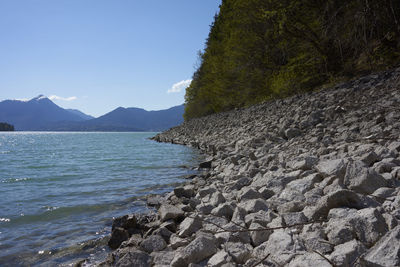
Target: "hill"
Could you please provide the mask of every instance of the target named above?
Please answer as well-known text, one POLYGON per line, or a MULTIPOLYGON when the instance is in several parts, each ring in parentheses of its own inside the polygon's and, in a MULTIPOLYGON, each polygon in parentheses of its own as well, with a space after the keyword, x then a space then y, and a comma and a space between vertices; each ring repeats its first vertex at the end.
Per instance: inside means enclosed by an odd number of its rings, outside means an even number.
POLYGON ((14 131, 14 126, 7 123, 0 122, 0 131, 14 131))
POLYGON ((79 110, 75 109, 65 109, 68 111, 72 113, 73 114, 80 116, 83 120, 88 120, 96 118, 90 115, 88 115, 84 113, 79 110))
POLYGON ((349 0, 326 1, 308 0, 223 0, 219 12, 215 17, 206 44, 205 50, 199 53, 199 67, 193 76, 192 84, 186 90, 185 101, 186 105, 185 118, 189 119, 215 113, 248 106, 268 100, 311 90, 323 84, 328 84, 366 74, 373 71, 391 68, 400 63, 400 0, 384 0, 371 1, 349 0))
POLYGON ((178 125, 183 122, 184 105, 180 105, 165 110, 153 111, 148 111, 138 108, 126 108, 120 107, 104 115, 94 119, 80 122, 63 122, 52 125, 48 130, 67 131, 161 131, 178 125))
POLYGON ((60 107, 43 95, 40 95, 28 101, 12 100, 7 100, 0 102, 0 121, 6 121, 14 125, 16 130, 20 131, 23 130, 44 130, 54 123, 62 121, 69 121, 78 122, 84 120, 81 115, 75 114, 60 107))
POLYGON ((164 110, 152 111, 148 111, 138 108, 126 108, 120 107, 102 116, 95 118, 84 113, 78 110, 64 109, 60 107, 43 95, 40 95, 28 101, 12 100, 7 100, 0 102, 0 121, 6 121, 14 125, 16 130, 21 131, 161 131, 178 125, 183 122, 184 105, 174 107, 164 110))

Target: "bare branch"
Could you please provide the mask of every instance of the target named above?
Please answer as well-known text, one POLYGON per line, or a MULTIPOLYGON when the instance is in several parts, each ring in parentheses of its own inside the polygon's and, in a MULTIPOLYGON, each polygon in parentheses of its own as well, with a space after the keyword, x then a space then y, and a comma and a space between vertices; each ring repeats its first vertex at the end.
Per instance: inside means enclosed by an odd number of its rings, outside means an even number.
POLYGON ((318 251, 314 250, 310 250, 313 252, 317 254, 323 258, 328 262, 334 267, 337 267, 337 265, 335 264, 324 255, 318 251))

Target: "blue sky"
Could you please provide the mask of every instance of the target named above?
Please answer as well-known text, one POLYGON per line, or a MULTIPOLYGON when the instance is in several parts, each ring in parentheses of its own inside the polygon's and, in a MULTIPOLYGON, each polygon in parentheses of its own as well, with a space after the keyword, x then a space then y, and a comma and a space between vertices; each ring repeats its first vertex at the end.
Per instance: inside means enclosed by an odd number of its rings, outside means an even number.
POLYGON ((214 16, 222 0, 0 0, 0 100, 9 99, 29 99, 43 93, 60 106, 67 108, 76 108, 91 115, 99 116, 118 107, 138 107, 150 110, 164 109, 184 102, 184 87, 189 84, 197 62, 197 51, 203 49, 214 16))

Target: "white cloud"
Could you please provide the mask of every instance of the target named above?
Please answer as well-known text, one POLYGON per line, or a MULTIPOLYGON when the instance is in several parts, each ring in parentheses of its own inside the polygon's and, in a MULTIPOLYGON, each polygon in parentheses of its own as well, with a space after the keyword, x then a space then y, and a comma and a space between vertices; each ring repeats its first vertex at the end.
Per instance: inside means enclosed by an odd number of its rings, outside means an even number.
POLYGON ((178 93, 185 89, 189 86, 192 81, 193 80, 189 79, 187 80, 183 80, 172 85, 173 86, 169 89, 168 89, 167 93, 178 93))
POLYGON ((51 100, 55 100, 70 101, 76 100, 77 98, 76 96, 66 97, 61 97, 56 95, 52 95, 48 97, 51 100))

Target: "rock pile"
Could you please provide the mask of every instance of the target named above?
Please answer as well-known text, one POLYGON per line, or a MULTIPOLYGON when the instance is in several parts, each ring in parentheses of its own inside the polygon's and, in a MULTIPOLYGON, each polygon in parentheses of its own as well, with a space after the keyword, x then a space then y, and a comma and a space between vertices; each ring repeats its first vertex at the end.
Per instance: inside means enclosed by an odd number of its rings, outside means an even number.
POLYGON ((269 102, 243 109, 191 120, 154 137, 156 141, 187 145, 199 148, 210 157, 200 166, 208 170, 190 180, 187 184, 176 189, 164 198, 148 200, 158 207, 158 214, 125 216, 114 221, 110 246, 116 249, 102 266, 277 266, 400 266, 400 68, 343 83, 329 89, 269 102))

